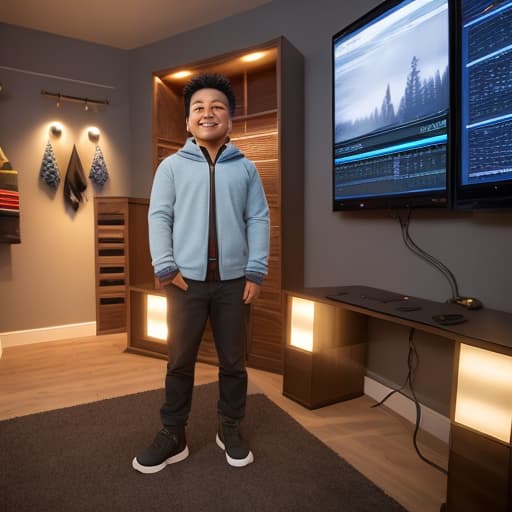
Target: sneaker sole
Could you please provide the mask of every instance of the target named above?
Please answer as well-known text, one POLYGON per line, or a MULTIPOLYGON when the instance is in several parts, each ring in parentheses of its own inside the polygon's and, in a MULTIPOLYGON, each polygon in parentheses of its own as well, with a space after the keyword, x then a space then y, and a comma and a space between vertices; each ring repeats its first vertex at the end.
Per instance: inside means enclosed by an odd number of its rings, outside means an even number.
POLYGON ((217 432, 216 437, 216 443, 225 453, 228 464, 234 467, 244 467, 254 462, 254 456, 250 450, 249 453, 244 459, 235 459, 230 457, 225 449, 225 445, 224 445, 217 432))
POLYGON ((187 445, 183 451, 171 457, 170 457, 160 464, 153 466, 145 466, 139 463, 135 456, 132 462, 132 467, 136 470, 144 474, 153 474, 158 472, 164 469, 168 465, 176 463, 185 460, 189 455, 189 450, 187 445))

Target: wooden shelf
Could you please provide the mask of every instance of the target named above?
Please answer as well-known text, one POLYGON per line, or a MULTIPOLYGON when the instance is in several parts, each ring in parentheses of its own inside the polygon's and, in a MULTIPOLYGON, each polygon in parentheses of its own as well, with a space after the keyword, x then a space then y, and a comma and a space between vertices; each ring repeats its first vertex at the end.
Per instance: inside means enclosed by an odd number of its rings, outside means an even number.
POLYGON ((97 334, 103 334, 128 331, 129 297, 128 289, 132 279, 136 281, 152 280, 153 276, 149 253, 147 219, 148 199, 122 197, 95 197, 95 269, 96 291, 96 312, 97 334))

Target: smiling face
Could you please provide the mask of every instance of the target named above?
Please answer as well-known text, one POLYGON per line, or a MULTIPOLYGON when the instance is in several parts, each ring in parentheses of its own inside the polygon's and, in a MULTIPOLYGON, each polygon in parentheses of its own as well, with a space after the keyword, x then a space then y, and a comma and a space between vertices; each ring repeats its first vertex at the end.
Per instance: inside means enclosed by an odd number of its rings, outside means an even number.
POLYGON ((231 117, 229 109, 229 103, 225 94, 216 89, 205 88, 199 90, 191 96, 189 116, 186 121, 187 123, 187 130, 192 134, 195 139, 197 144, 206 148, 214 159, 217 151, 226 141, 231 128, 231 117))

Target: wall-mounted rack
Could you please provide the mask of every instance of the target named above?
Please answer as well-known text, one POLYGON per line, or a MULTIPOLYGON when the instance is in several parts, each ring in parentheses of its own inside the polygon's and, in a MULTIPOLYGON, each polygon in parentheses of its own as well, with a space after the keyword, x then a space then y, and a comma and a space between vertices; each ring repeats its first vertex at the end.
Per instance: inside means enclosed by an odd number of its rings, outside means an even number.
POLYGON ((57 107, 59 107, 61 101, 65 101, 79 103, 84 103, 84 109, 88 110, 90 105, 109 105, 109 99, 101 100, 97 100, 89 98, 84 97, 80 97, 63 94, 59 92, 51 92, 43 89, 40 94, 50 97, 55 98, 57 107))

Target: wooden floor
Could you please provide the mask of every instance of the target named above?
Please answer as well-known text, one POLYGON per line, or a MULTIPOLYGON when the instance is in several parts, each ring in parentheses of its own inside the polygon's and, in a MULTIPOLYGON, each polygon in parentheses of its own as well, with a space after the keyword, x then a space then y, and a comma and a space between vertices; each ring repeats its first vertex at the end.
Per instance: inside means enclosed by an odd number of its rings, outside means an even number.
MULTIPOLYGON (((125 334, 117 334, 5 348, 0 363, 0 420, 162 387, 166 364, 164 360, 125 353, 126 339, 125 334)), ((385 407, 369 408, 375 402, 366 396, 311 411, 282 396, 282 376, 249 368, 249 393, 262 392, 351 464, 411 512, 438 512, 446 494, 446 476, 421 460, 414 450, 412 442, 413 425, 385 407)), ((446 468, 448 453, 447 446, 428 434, 421 431, 418 438, 421 451, 429 459, 446 468)), ((217 367, 197 363, 196 385, 217 380, 217 367)))

